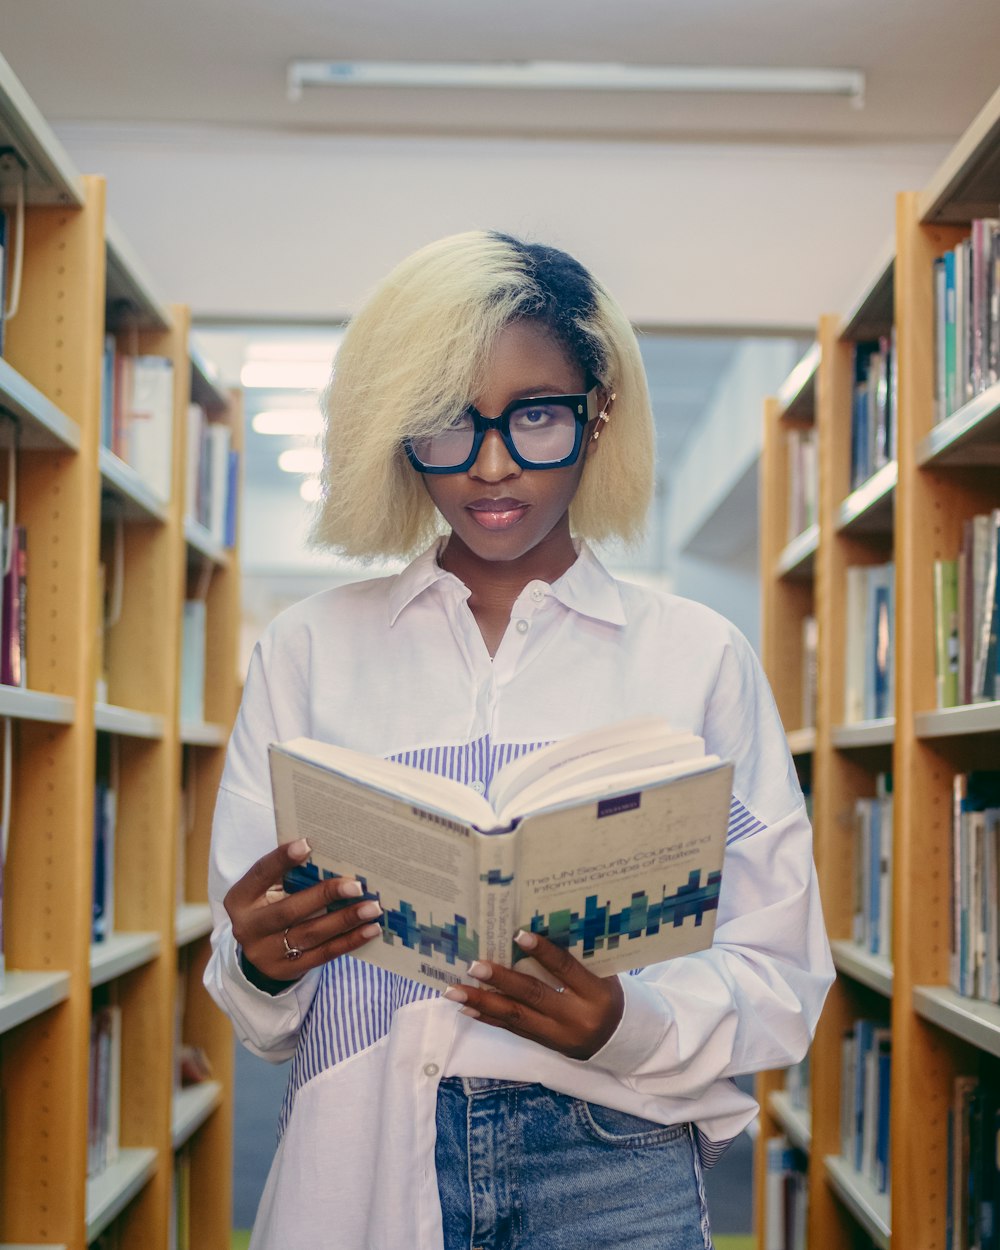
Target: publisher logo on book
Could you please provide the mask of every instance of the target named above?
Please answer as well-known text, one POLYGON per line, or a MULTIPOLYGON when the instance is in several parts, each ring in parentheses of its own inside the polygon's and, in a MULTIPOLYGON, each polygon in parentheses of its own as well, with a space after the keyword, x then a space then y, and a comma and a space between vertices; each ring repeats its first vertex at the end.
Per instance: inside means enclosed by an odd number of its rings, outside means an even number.
POLYGON ((622 813, 631 810, 638 809, 640 805, 640 793, 627 794, 598 802, 597 813, 598 819, 622 813))

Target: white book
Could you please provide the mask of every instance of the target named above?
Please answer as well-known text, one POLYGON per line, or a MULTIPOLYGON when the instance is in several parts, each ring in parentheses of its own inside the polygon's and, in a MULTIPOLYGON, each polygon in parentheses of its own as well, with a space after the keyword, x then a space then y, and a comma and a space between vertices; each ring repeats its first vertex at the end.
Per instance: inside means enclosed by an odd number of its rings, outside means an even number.
POLYGON ((520 928, 544 935, 573 952, 595 973, 605 976, 710 947, 716 918, 731 795, 732 766, 705 752, 700 737, 674 733, 658 718, 642 718, 571 737, 513 762, 496 776, 492 802, 457 781, 329 744, 301 739, 269 747, 278 841, 308 840, 312 853, 307 864, 286 876, 286 889, 301 888, 331 876, 356 876, 382 905, 383 936, 356 951, 359 958, 434 986, 467 981, 466 965, 481 958, 546 977, 534 960, 524 958, 512 939, 520 928))
POLYGON ((204 428, 204 457, 203 476, 205 524, 217 543, 224 544, 225 538, 229 482, 229 458, 231 442, 231 431, 227 424, 209 421, 204 428))
POLYGON ((206 663, 207 604, 202 600, 188 600, 184 603, 182 623, 182 647, 180 709, 180 722, 200 723, 204 721, 204 698, 206 663))
POLYGON ((846 616, 844 721, 849 724, 863 721, 865 717, 866 663, 867 655, 866 641, 868 574, 865 566, 850 566, 846 571, 846 616))
POLYGON ((138 356, 132 362, 131 387, 127 415, 127 459, 161 501, 168 501, 171 495, 173 456, 174 373, 172 360, 157 356, 138 356))
POLYGON ((185 518, 200 522, 199 498, 204 432, 207 417, 204 410, 198 403, 190 403, 187 411, 185 441, 186 450, 185 461, 184 513, 185 518))

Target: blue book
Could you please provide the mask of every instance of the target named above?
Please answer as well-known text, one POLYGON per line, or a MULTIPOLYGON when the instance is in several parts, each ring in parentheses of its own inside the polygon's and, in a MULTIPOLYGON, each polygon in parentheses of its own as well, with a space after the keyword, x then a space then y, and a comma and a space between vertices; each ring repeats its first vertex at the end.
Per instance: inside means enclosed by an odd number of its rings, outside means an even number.
POLYGON ((878 1054, 878 1098, 875 1157, 876 1161, 876 1187, 880 1193, 885 1193, 888 1189, 890 1171, 890 1095, 891 1073, 891 1038, 880 1038, 878 1054))

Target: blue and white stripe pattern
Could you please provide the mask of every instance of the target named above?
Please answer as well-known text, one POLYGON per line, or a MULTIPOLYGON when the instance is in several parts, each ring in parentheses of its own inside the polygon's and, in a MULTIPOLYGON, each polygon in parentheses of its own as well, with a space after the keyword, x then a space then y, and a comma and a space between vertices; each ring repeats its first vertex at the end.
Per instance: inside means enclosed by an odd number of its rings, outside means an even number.
MULTIPOLYGON (((410 1003, 439 995, 437 990, 346 955, 325 965, 316 995, 304 1020, 278 1123, 279 1141, 287 1124, 297 1091, 315 1076, 371 1046, 388 1033, 395 1012, 410 1003)), ((488 798, 493 778, 504 765, 547 743, 543 742, 493 744, 488 735, 467 744, 455 746, 428 746, 389 756, 395 761, 473 786, 488 798)), ((766 828, 734 797, 730 809, 727 845, 766 828)), ((703 1163, 709 1167, 730 1143, 712 1143, 699 1135, 699 1147, 703 1163)))

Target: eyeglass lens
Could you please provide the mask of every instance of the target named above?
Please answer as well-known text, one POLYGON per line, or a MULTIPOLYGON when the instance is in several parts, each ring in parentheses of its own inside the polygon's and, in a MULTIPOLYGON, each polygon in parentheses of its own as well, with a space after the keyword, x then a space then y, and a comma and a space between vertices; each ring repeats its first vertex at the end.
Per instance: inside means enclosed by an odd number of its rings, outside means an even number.
MULTIPOLYGON (((509 410, 509 427, 511 440, 521 458, 536 464, 554 463, 563 460, 572 453, 576 437, 576 417, 573 405, 554 403, 537 404, 529 402, 509 410)), ((475 436, 474 420, 470 413, 463 413, 448 428, 434 436, 415 440, 412 445, 413 453, 420 462, 429 467, 444 468, 463 464, 471 454, 475 436)))

